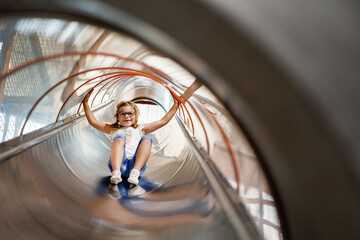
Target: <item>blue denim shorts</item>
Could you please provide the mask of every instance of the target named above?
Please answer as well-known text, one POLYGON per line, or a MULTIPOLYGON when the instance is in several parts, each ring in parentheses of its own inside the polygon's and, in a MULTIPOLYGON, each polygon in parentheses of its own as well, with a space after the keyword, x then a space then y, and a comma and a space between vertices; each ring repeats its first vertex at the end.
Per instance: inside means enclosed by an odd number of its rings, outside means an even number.
MULTIPOLYGON (((129 177, 130 171, 133 169, 135 162, 137 154, 138 148, 141 143, 144 139, 150 140, 151 144, 153 143, 152 138, 148 135, 144 135, 141 139, 135 152, 134 156, 131 158, 126 158, 125 150, 124 152, 123 161, 120 168, 121 174, 121 175, 125 177, 129 177)), ((113 141, 114 143, 115 139, 119 138, 123 139, 125 144, 124 147, 125 149, 126 145, 126 140, 125 136, 121 135, 118 135, 114 137, 113 141)), ((111 163, 111 159, 109 156, 109 159, 108 166, 111 172, 113 171, 112 165, 111 163)), ((145 163, 145 164, 140 171, 140 175, 142 175, 146 168, 147 163, 145 163)))

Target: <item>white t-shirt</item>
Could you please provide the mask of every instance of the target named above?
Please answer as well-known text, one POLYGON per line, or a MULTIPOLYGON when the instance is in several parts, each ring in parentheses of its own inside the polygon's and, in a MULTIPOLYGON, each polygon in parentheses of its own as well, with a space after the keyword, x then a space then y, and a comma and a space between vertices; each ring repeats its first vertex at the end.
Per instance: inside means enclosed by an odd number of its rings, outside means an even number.
POLYGON ((126 139, 126 143, 125 148, 126 158, 132 158, 134 155, 142 136, 143 136, 142 131, 142 130, 145 126, 145 124, 139 124, 137 128, 136 129, 132 127, 118 129, 112 132, 111 135, 112 140, 118 135, 124 135, 126 139))

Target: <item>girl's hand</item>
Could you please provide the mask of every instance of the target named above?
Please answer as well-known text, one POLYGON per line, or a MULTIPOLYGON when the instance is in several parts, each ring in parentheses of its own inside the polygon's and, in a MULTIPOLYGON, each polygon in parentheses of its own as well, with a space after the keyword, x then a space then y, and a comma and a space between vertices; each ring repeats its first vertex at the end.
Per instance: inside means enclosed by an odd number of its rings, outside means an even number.
POLYGON ((95 89, 91 89, 84 98, 83 101, 84 103, 88 103, 88 101, 90 97, 90 96, 94 90, 95 89))
POLYGON ((179 105, 179 103, 177 99, 173 93, 172 95, 174 103, 174 105, 177 104, 175 105, 179 105))

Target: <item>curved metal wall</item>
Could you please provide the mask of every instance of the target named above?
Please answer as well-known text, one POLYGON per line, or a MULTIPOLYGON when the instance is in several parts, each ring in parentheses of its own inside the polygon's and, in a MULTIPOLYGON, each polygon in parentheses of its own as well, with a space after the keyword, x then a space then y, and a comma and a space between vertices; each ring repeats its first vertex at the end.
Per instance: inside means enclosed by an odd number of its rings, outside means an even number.
MULTIPOLYGON (((228 238, 258 238, 253 226, 255 222, 260 234, 269 239, 282 239, 282 234, 274 198, 254 153, 240 130, 217 98, 191 74, 172 60, 156 53, 128 36, 85 24, 57 19, 25 18, 4 18, 2 24, 5 29, 0 34, 4 39, 9 31, 15 34, 3 42, 10 42, 10 48, 3 49, 7 60, 2 62, 4 69, 1 79, 3 90, 1 117, 2 152, 1 157, 3 170, 13 174, 20 169, 25 176, 13 183, 6 173, 2 178, 4 188, 1 193, 4 202, 2 222, 16 226, 19 220, 10 218, 15 206, 30 214, 23 216, 24 223, 36 221, 16 234, 11 230, 4 230, 4 236, 15 234, 19 239, 29 235, 32 227, 38 229, 30 234, 35 238, 44 235, 44 228, 48 228, 50 238, 63 237, 78 238, 82 236, 96 237, 95 233, 89 230, 93 218, 104 222, 96 227, 114 225, 118 228, 133 230, 149 231, 150 227, 159 231, 142 234, 137 231, 132 238, 147 238, 150 233, 157 239, 168 231, 174 231, 171 238, 184 238, 179 232, 185 226, 190 235, 216 239, 227 234, 228 238), (172 106, 171 93, 176 95, 181 104, 177 119, 152 135, 154 143, 153 152, 140 187, 141 193, 133 194, 126 184, 119 186, 122 200, 109 215, 106 202, 111 206, 118 200, 109 201, 110 185, 103 189, 109 174, 106 165, 111 145, 109 137, 89 127, 84 119, 81 101, 90 88, 96 89, 89 101, 101 121, 112 122, 116 103, 121 100, 137 100, 141 110, 140 123, 158 119, 172 106), (16 204, 12 204, 13 196, 9 191, 20 186, 20 197, 16 204), (72 206, 63 205, 56 199, 56 195, 66 195, 72 206), (131 214, 130 223, 116 217, 120 214, 131 214), (149 100, 158 104, 162 112, 156 113, 149 100), (36 202, 41 208, 33 212, 30 201, 36 202), (148 218, 135 224, 131 222, 145 214, 148 218), (196 235, 190 224, 195 224, 202 230, 196 235), (30 200, 23 196, 22 189, 29 189, 30 200), (77 226, 67 226, 66 219, 77 222, 77 226), (191 95, 193 91, 197 92, 185 105, 183 101, 191 95), (53 227, 55 225, 63 226, 68 233, 53 227), (211 227, 214 233, 203 232, 211 227), (55 211, 54 215, 49 214, 52 207, 55 211), (27 184, 26 178, 34 179, 27 184), (77 207, 83 211, 70 210, 77 207)), ((128 231, 119 229, 118 235, 123 236, 128 231)), ((107 239, 108 229, 103 231, 103 238, 107 239)))
POLYGON ((219 98, 235 118, 238 124, 245 128, 272 180, 283 206, 289 238, 298 239, 319 239, 358 238, 357 226, 359 197, 357 140, 359 116, 358 112, 357 79, 359 75, 357 64, 360 55, 357 46, 359 35, 358 6, 352 2, 339 2, 334 0, 314 3, 306 1, 285 2, 273 1, 224 1, 218 5, 215 1, 187 2, 136 1, 131 3, 114 1, 75 1, 52 1, 51 6, 45 1, 34 1, 30 4, 25 1, 2 2, 2 12, 38 11, 47 14, 62 14, 66 16, 75 16, 126 31, 144 41, 177 60, 203 81, 219 98))

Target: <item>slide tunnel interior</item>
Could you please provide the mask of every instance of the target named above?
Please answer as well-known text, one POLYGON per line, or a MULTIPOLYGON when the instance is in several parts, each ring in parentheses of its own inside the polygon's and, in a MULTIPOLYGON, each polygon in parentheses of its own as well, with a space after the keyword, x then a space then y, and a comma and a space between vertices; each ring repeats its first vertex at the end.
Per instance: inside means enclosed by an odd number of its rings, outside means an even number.
POLYGON ((12 33, 4 43, 10 44, 7 50, 2 51, 6 56, 2 81, 4 93, 1 106, 2 184, 1 192, 3 203, 1 218, 4 227, 21 226, 21 232, 16 229, 3 229, 5 236, 28 239, 110 239, 118 237, 132 237, 136 239, 174 239, 195 238, 218 239, 225 236, 234 240, 246 234, 253 237, 260 236, 255 229, 255 223, 264 236, 273 235, 268 239, 283 239, 273 195, 262 172, 255 154, 241 131, 219 100, 191 74, 178 64, 154 51, 129 36, 79 22, 52 19, 28 18, 23 19, 9 18, 2 21, 6 33, 12 33), (115 105, 122 100, 134 100, 140 110, 139 123, 147 123, 160 119, 173 104, 172 93, 180 97, 181 106, 175 118, 167 125, 151 134, 153 141, 152 153, 138 187, 131 186, 125 181, 117 186, 109 183, 110 172, 107 166, 112 142, 109 136, 91 127, 84 116, 82 101, 89 89, 94 89, 89 102, 98 120, 110 123, 114 122, 115 105), (239 231, 239 221, 245 230, 239 231))
POLYGON ((1 239, 291 239, 359 239, 358 221, 360 217, 359 158, 360 113, 359 109, 360 11, 358 4, 352 1, 322 0, 315 3, 310 1, 226 0, 182 1, 50 0, 14 1, 0 1, 0 106, 0 227, 1 239), (107 165, 112 142, 109 136, 91 127, 85 118, 82 103, 84 96, 92 89, 89 105, 98 120, 113 123, 116 104, 123 100, 133 100, 140 109, 139 123, 147 123, 161 118, 172 107, 174 95, 181 106, 169 124, 151 134, 153 144, 146 170, 136 188, 125 181, 117 186, 109 184, 110 172, 107 165))

